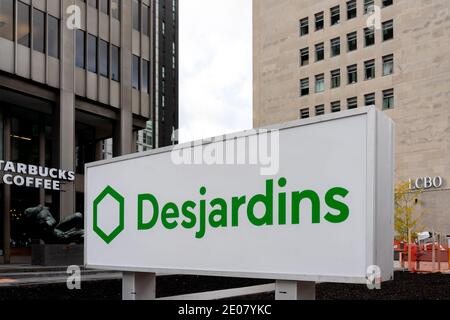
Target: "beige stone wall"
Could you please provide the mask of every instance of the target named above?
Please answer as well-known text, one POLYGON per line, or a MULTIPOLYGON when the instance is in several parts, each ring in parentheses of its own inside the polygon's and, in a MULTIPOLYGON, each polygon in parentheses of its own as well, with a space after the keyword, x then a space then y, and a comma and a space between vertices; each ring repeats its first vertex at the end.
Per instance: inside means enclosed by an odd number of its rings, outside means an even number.
MULTIPOLYGON (((364 105, 364 94, 376 92, 376 107, 382 108, 382 90, 395 89, 395 110, 385 111, 396 121, 397 131, 396 175, 398 181, 424 176, 441 176, 447 181, 441 190, 428 192, 424 196, 428 216, 425 220, 427 227, 450 233, 450 51, 450 0, 394 0, 394 5, 381 9, 381 22, 394 19, 394 39, 383 43, 380 30, 376 31, 376 45, 365 48, 363 42, 363 31, 368 17, 363 15, 363 0, 357 0, 358 18, 346 21, 346 0, 254 0, 254 127, 260 127, 299 118, 300 109, 309 108, 313 117, 316 105, 324 104, 326 112, 330 112, 331 101, 341 100, 341 109, 346 109, 346 99, 357 95, 359 107, 364 105), (393 75, 382 77, 382 56, 394 53, 395 71, 393 75), (376 79, 364 81, 364 60, 376 60, 376 79), (347 54, 346 34, 358 31, 358 50, 347 54), (347 66, 358 63, 358 84, 347 85, 347 66), (330 70, 341 68, 341 88, 330 90, 330 70), (341 24, 330 27, 330 8, 341 5, 341 24), (330 59, 330 40, 341 36, 341 55, 330 59), (314 45, 321 42, 325 43, 325 61, 314 62, 314 45), (325 73, 325 92, 314 94, 315 75, 325 73), (299 97, 299 80, 310 77, 310 96, 299 97), (300 68, 299 50, 306 47, 310 48, 310 65, 300 68), (324 11, 325 29, 314 32, 314 14, 324 11), (299 20, 309 16, 310 33, 303 37, 299 37, 299 20)), ((381 5, 381 0, 375 0, 375 5, 381 5)))

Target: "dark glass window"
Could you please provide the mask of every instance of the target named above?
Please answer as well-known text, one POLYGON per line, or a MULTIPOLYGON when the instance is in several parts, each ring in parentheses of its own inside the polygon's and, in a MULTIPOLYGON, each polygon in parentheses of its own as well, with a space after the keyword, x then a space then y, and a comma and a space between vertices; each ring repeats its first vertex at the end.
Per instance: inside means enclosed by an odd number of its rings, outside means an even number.
POLYGON ((315 15, 315 23, 316 31, 322 30, 324 27, 324 14, 325 13, 321 12, 315 15))
POLYGON ((140 8, 140 4, 138 0, 132 0, 132 11, 133 27, 135 30, 140 31, 141 29, 141 25, 140 8))
POLYGON ((100 0, 100 11, 108 15, 109 15, 109 0, 100 0))
POLYGON ((322 43, 315 45, 316 51, 316 61, 320 61, 324 60, 325 53, 324 52, 324 44, 322 43))
POLYGON ((357 4, 356 0, 352 0, 347 2, 347 19, 349 20, 357 17, 357 4))
POLYGON ((375 33, 373 28, 366 28, 364 29, 365 47, 370 46, 375 44, 375 33))
POLYGON ((330 45, 331 43, 331 57, 334 57, 340 55, 340 38, 334 38, 336 39, 332 39, 330 45))
POLYGON ((393 0, 382 0, 382 6, 385 7, 389 6, 393 4, 393 0))
POLYGON ((349 53, 351 51, 357 50, 357 32, 354 32, 347 35, 348 49, 349 53))
POLYGON ((300 36, 303 36, 308 34, 309 32, 309 23, 308 18, 303 18, 305 19, 300 20, 300 36))
POLYGON ((353 84, 357 83, 358 79, 357 74, 357 66, 356 64, 348 67, 347 66, 348 76, 348 84, 353 84))
POLYGON ((132 68, 132 87, 137 90, 140 90, 140 58, 137 56, 133 55, 132 68))
POLYGON ((111 13, 112 17, 118 20, 120 20, 121 6, 121 0, 112 0, 111 3, 111 13))
POLYGON ((351 97, 353 98, 348 98, 347 101, 347 107, 349 110, 354 109, 356 109, 358 106, 358 101, 357 97, 351 97))
POLYGON ((117 46, 112 45, 111 50, 112 70, 112 80, 119 81, 120 81, 120 48, 116 47, 117 46))
POLYGON ((60 50, 59 46, 60 28, 59 19, 49 15, 48 18, 48 54, 53 57, 59 59, 60 55, 60 50))
POLYGON ((90 34, 88 34, 88 57, 87 55, 88 63, 88 71, 95 73, 97 73, 97 37, 94 36, 90 34))
POLYGON ((341 78, 340 69, 335 70, 331 71, 331 88, 336 88, 340 87, 341 82, 341 78))
POLYGON ((80 68, 85 68, 85 33, 83 30, 77 29, 76 32, 76 66, 80 68))
POLYGON ((340 101, 336 101, 331 103, 331 112, 333 113, 340 112, 341 110, 341 105, 340 101))
POLYGON ((108 77, 109 75, 109 47, 107 42, 103 40, 99 39, 99 71, 101 76, 108 77))
POLYGON ((87 1, 89 6, 96 8, 98 8, 98 0, 89 0, 87 1))
POLYGON ((42 53, 45 53, 45 13, 39 10, 35 9, 33 11, 33 49, 42 53))
POLYGON ((301 109, 300 112, 300 118, 302 119, 306 119, 310 117, 310 115, 309 108, 303 108, 305 109, 301 109))
POLYGON ((370 80, 375 78, 375 60, 370 60, 365 62, 365 80, 370 80))
POLYGON ((331 21, 330 20, 331 26, 341 23, 340 22, 340 6, 337 6, 330 9, 330 13, 331 21))
POLYGON ((142 32, 146 35, 149 35, 150 33, 150 9, 147 5, 143 5, 142 8, 142 13, 143 23, 142 28, 143 28, 142 32))
POLYGON ((149 61, 145 60, 143 60, 142 67, 142 82, 143 80, 142 87, 142 91, 146 92, 150 92, 149 87, 150 84, 149 79, 150 65, 149 61))
POLYGON ((309 78, 305 78, 300 81, 300 96, 304 96, 309 95, 309 78))
POLYGON ((14 4, 13 0, 1 0, 0 3, 1 22, 0 23, 0 37, 13 41, 14 39, 14 4))
POLYGON ((316 116, 320 116, 325 114, 325 106, 323 105, 319 105, 315 107, 316 116))
MULTIPOLYGON (((19 44, 24 45, 22 46, 30 47, 30 6, 19 1, 17 4, 17 40, 19 44)), ((1 4, 0 7, 1 9, 1 4)))
POLYGON ((383 41, 386 41, 394 38, 394 25, 393 20, 391 20, 386 22, 385 21, 382 25, 383 33, 383 41))
POLYGON ((305 48, 300 50, 300 65, 303 66, 308 65, 309 63, 309 48, 305 48))

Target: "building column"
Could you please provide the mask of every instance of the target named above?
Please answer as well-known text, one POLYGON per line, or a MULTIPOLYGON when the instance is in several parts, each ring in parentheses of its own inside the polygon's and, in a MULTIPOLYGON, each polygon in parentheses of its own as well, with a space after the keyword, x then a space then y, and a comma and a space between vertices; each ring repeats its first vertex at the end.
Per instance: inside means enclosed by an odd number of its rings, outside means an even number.
POLYGON ((122 8, 121 13, 122 14, 121 21, 121 98, 119 119, 115 129, 114 142, 114 156, 125 155, 133 152, 133 135, 132 94, 132 40, 133 36, 132 13, 132 1, 121 1, 122 8))
MULTIPOLYGON (((75 50, 75 41, 74 37, 75 31, 71 30, 66 27, 67 17, 66 11, 67 7, 74 4, 74 0, 61 0, 61 12, 62 20, 61 37, 62 42, 61 51, 61 74, 60 72, 61 85, 59 107, 59 165, 61 169, 75 171, 75 68, 74 64, 75 50)), ((59 207, 60 213, 60 220, 75 212, 75 184, 68 182, 62 185, 60 195, 60 203, 59 207)))
MULTIPOLYGON (((4 183, 3 196, 3 228, 4 258, 4 264, 11 264, 11 250, 10 246, 11 230, 10 216, 11 198, 11 186, 4 183)), ((7 161, 11 160, 11 116, 4 114, 4 160, 7 161)))
MULTIPOLYGON (((45 123, 42 120, 40 125, 39 132, 39 164, 42 168, 46 166, 45 160, 46 152, 45 148, 46 148, 45 123)), ((41 205, 45 206, 45 195, 46 193, 44 188, 39 189, 39 201, 41 205)))

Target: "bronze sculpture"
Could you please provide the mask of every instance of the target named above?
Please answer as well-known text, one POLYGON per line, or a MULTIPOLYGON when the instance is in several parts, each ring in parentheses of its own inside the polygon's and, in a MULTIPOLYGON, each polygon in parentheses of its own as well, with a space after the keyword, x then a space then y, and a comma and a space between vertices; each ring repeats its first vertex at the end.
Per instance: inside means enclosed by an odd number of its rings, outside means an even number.
POLYGON ((76 213, 64 219, 58 224, 54 217, 52 215, 47 207, 40 205, 39 206, 25 210, 25 216, 29 224, 30 230, 30 235, 34 238, 42 240, 47 244, 70 244, 74 243, 78 244, 84 242, 83 218, 83 214, 79 213, 76 213))

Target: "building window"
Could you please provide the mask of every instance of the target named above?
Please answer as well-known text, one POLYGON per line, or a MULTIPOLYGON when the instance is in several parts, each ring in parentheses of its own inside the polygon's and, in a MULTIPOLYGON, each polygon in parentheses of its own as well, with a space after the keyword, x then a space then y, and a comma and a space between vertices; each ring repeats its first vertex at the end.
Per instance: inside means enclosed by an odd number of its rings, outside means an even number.
POLYGON ((390 75, 394 73, 394 57, 392 54, 383 57, 383 76, 385 76, 390 75))
POLYGON ((382 0, 382 7, 386 7, 389 6, 393 4, 393 0, 382 0))
POLYGON ((303 18, 305 19, 300 20, 300 36, 303 36, 308 34, 309 32, 309 23, 308 18, 303 18))
POLYGON ((340 69, 335 70, 331 71, 331 89, 340 87, 341 82, 341 78, 340 69))
POLYGON ((137 56, 133 55, 132 68, 132 85, 133 89, 140 90, 140 58, 137 56))
POLYGON ((303 96, 309 95, 309 78, 305 78, 300 81, 300 95, 303 96))
POLYGON ((325 114, 325 109, 324 105, 319 105, 315 107, 315 112, 316 116, 320 116, 325 114))
POLYGON ((92 7, 97 9, 98 7, 98 0, 88 0, 88 5, 92 7))
POLYGON ((382 25, 383 41, 386 41, 394 38, 394 29, 393 20, 389 20, 389 21, 383 23, 382 25))
POLYGON ((316 62, 323 60, 324 60, 324 43, 320 43, 315 46, 316 50, 316 62))
POLYGON ((341 111, 341 106, 340 101, 336 101, 331 103, 331 111, 332 113, 336 113, 341 111))
POLYGON ((305 48, 300 50, 300 65, 303 66, 308 65, 309 63, 309 48, 305 48))
POLYGON ((120 13, 121 15, 121 0, 111 0, 111 13, 112 17, 118 20, 121 20, 120 13))
POLYGON ((35 9, 33 9, 33 49, 39 52, 44 53, 45 53, 45 13, 39 10, 35 9))
POLYGON ((316 31, 322 30, 324 27, 324 13, 322 12, 315 14, 315 25, 316 31))
POLYGON ((140 6, 140 2, 137 0, 132 0, 132 11, 133 25, 133 29, 139 31, 141 31, 141 21, 140 6))
POLYGON ((59 19, 56 18, 52 16, 48 15, 48 54, 53 57, 59 59, 60 55, 59 41, 60 35, 60 24, 59 19))
POLYGON ((375 60, 370 60, 365 62, 365 80, 371 80, 375 78, 375 60))
POLYGON ((365 48, 366 47, 367 47, 375 44, 375 33, 373 28, 365 28, 364 31, 365 48))
POLYGON ((109 47, 107 42, 103 40, 99 39, 99 67, 100 75, 104 76, 105 77, 109 77, 109 47))
POLYGON ((108 15, 109 15, 109 0, 100 0, 100 11, 108 15))
POLYGON ((331 27, 332 26, 340 23, 340 7, 339 5, 330 9, 331 22, 330 20, 331 27))
MULTIPOLYGON (((19 1, 17 3, 17 43, 30 48, 30 6, 19 1)), ((0 12, 4 13, 3 12, 3 1, 0 5, 0 12)), ((0 22, 0 33, 2 27, 0 22)))
POLYGON ((85 68, 85 33, 83 30, 77 29, 76 32, 76 66, 83 69, 85 68))
POLYGON ((147 5, 143 4, 142 7, 142 14, 143 24, 142 26, 143 30, 142 32, 146 35, 148 36, 150 33, 150 9, 147 5))
POLYGON ((347 2, 347 19, 349 20, 357 17, 357 2, 356 0, 352 0, 347 2))
POLYGON ((95 73, 97 73, 97 37, 94 36, 90 34, 88 34, 88 51, 87 49, 88 55, 87 59, 88 65, 88 71, 95 73))
POLYGON ((374 0, 364 0, 364 14, 368 14, 373 12, 374 8, 374 0))
POLYGON ((353 84, 357 83, 357 66, 356 64, 347 67, 348 75, 348 84, 353 84))
POLYGON ((300 117, 301 119, 305 119, 309 118, 310 115, 309 108, 304 108, 300 110, 300 117))
POLYGON ((357 97, 351 97, 353 98, 348 98, 347 101, 347 107, 349 110, 354 109, 358 108, 357 107, 357 97))
POLYGON ((1 0, 0 3, 1 20, 0 25, 0 37, 7 39, 11 41, 14 41, 14 1, 12 0, 1 0))
POLYGON ((383 109, 393 109, 394 107, 394 90, 392 89, 388 90, 383 91, 383 109))
POLYGON ((120 48, 113 45, 111 47, 111 57, 112 63, 111 76, 112 80, 116 81, 120 81, 120 48))
POLYGON ((353 32, 347 35, 348 50, 349 52, 357 50, 357 32, 353 32))
POLYGON ((150 84, 149 78, 150 68, 150 62, 144 59, 142 65, 142 82, 143 80, 142 87, 142 91, 146 92, 150 92, 149 88, 150 84))
POLYGON ((325 89, 325 85, 324 74, 319 74, 321 75, 316 75, 315 80, 315 92, 318 93, 323 92, 325 89))
POLYGON ((371 94, 366 94, 365 97, 365 106, 375 106, 375 93, 369 93, 371 94))
POLYGON ((334 57, 340 55, 340 38, 336 38, 331 40, 331 57, 334 57))

